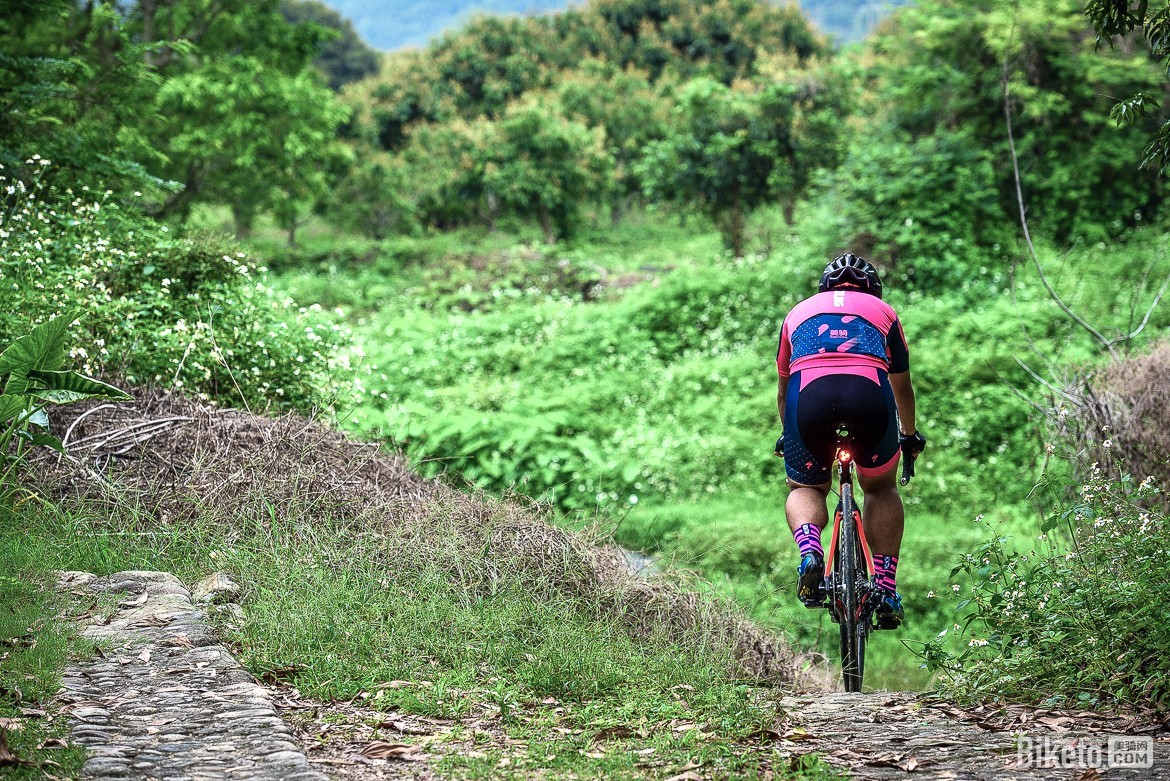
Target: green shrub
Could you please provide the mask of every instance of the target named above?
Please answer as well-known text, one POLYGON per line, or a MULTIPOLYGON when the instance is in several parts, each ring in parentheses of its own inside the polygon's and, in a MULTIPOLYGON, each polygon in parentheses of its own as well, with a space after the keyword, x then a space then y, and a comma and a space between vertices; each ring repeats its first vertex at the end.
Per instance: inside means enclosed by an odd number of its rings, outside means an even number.
POLYGON ((25 329, 30 315, 38 321, 69 311, 86 312, 86 322, 71 353, 87 373, 121 374, 132 383, 152 383, 186 389, 204 398, 238 404, 305 407, 326 402, 340 389, 332 382, 333 370, 345 368, 348 358, 340 351, 348 332, 316 311, 297 309, 267 286, 265 274, 222 238, 178 237, 111 193, 74 192, 44 185, 38 176, 27 183, 0 170, 0 184, 7 194, 0 209, 0 337, 10 339, 25 329))
POLYGON ((947 651, 942 636, 927 646, 923 654, 930 665, 947 673, 942 686, 950 694, 968 700, 1002 697, 1054 705, 1103 703, 1164 709, 1170 702, 1170 662, 1164 653, 1170 639, 1165 617, 1170 609, 1170 584, 1165 577, 1170 526, 1165 515, 1145 508, 1159 491, 1152 478, 1111 480, 1094 464, 1075 501, 1060 506, 1043 524, 1035 547, 1024 552, 1009 536, 998 535, 964 556, 951 577, 964 573, 971 580, 966 589, 956 583, 949 592, 965 615, 963 631, 966 644, 961 653, 947 651))
POLYGON ((4 385, 0 397, 0 500, 7 499, 15 487, 11 479, 15 471, 26 464, 25 455, 29 447, 46 445, 64 453, 62 443, 48 432, 49 420, 45 410, 48 405, 63 404, 93 398, 126 400, 131 397, 118 389, 72 371, 66 371, 66 342, 73 315, 51 318, 4 348, 0 356, 0 381, 4 385))

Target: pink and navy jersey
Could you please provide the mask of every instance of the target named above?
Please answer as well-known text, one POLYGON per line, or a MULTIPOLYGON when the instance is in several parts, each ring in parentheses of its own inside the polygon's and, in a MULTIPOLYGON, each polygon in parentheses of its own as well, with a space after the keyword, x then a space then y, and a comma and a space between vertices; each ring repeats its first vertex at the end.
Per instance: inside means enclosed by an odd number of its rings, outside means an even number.
POLYGON ((880 299, 870 294, 848 290, 835 290, 817 294, 797 304, 783 321, 777 357, 777 368, 781 377, 789 377, 793 372, 816 369, 832 372, 872 375, 873 368, 896 374, 909 370, 909 353, 904 333, 894 309, 880 299))

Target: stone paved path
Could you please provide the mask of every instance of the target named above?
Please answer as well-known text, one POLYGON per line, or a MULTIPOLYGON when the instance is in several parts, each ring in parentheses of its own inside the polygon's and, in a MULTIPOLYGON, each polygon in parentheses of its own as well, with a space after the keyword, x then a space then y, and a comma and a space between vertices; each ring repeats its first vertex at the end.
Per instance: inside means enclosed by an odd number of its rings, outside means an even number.
POLYGON ((61 698, 71 719, 71 742, 87 747, 88 757, 82 772, 82 779, 133 779, 137 781, 327 781, 326 776, 312 769, 266 692, 214 638, 183 584, 172 575, 154 572, 125 572, 100 578, 85 573, 64 573, 61 585, 73 591, 122 595, 109 622, 95 621, 82 633, 98 650, 93 657, 74 663, 63 676, 61 698))
POLYGON ((1054 781, 1060 779, 1087 781, 1118 779, 1170 779, 1170 735, 1158 728, 1087 713, 1058 716, 1021 707, 965 712, 946 703, 936 703, 907 692, 877 692, 861 694, 820 694, 788 698, 786 704, 801 726, 790 749, 802 753, 816 753, 854 778, 877 779, 905 778, 983 781, 1054 781), (1104 749, 1110 736, 1131 735, 1153 739, 1153 768, 1092 768, 1094 747, 1104 749), (1017 733, 1030 738, 1035 748, 1022 764, 1017 760, 1017 733), (1063 759, 1055 755, 1072 743, 1072 753, 1063 759), (1045 756, 1039 755, 1044 746, 1050 747, 1045 756))
MULTIPOLYGON (((81 778, 148 781, 329 781, 324 774, 313 769, 265 688, 259 684, 218 644, 185 586, 169 573, 125 572, 100 578, 84 573, 63 573, 62 587, 84 595, 109 594, 117 605, 108 619, 94 618, 82 636, 94 642, 95 654, 70 666, 62 680, 61 700, 71 720, 71 742, 86 747, 89 753, 81 778)), ((750 750, 780 752, 788 761, 813 752, 854 778, 907 778, 1033 781, 1049 780, 1170 779, 1170 734, 1160 725, 1112 719, 1093 713, 1056 714, 1019 707, 962 709, 907 693, 877 692, 859 695, 821 693, 786 698, 789 725, 750 750), (1016 732, 1061 747, 1079 738, 1079 745, 1104 747, 1109 735, 1151 736, 1155 766, 1144 770, 1059 768, 1017 761, 1016 732)), ((348 781, 433 778, 427 761, 368 759, 370 743, 392 734, 439 736, 450 726, 406 716, 390 717, 325 703, 310 703, 278 691, 279 704, 299 719, 298 730, 314 743, 315 762, 328 764, 348 781)), ((460 745, 434 745, 436 751, 461 751, 460 745)), ((692 771, 677 778, 707 778, 692 771)))

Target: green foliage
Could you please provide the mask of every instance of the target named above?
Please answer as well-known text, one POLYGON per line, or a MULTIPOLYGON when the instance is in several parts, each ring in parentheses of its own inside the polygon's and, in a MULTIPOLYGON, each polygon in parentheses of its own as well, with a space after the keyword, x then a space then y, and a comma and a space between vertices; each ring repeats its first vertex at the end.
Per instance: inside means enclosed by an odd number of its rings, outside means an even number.
POLYGON ((996 167, 997 155, 963 133, 928 135, 916 139, 896 130, 885 136, 872 135, 852 149, 845 164, 825 181, 825 196, 841 208, 832 216, 842 235, 853 235, 849 243, 863 253, 879 257, 900 282, 928 291, 952 284, 956 270, 1003 259, 1014 245, 1015 232, 1001 205, 996 167))
MULTIPOLYGON (((343 368, 346 360, 337 350, 346 337, 339 326, 281 300, 246 256, 222 239, 172 237, 170 231, 115 200, 109 192, 101 196, 57 190, 36 178, 29 186, 21 179, 0 175, 0 184, 11 193, 0 216, 0 334, 11 340, 26 327, 30 312, 42 319, 70 312, 85 312, 87 316, 70 353, 87 373, 110 372, 135 383, 157 383, 185 388, 208 398, 240 404, 306 407, 330 401, 337 390, 330 382, 332 367, 343 368)), ((49 163, 30 159, 29 164, 48 171, 49 163)))
MULTIPOLYGON (((1151 10, 1148 1, 1137 3, 1136 9, 1129 0, 1087 0, 1083 12, 1093 27, 1099 44, 1107 41, 1112 49, 1116 39, 1125 39, 1136 30, 1141 30, 1155 60, 1164 61, 1170 50, 1170 3, 1151 10)), ((1157 167, 1159 174, 1164 174, 1170 163, 1170 122, 1159 118, 1160 101, 1155 90, 1138 90, 1130 96, 1118 99, 1109 116, 1121 127, 1129 127, 1139 124, 1155 127, 1154 134, 1145 148, 1141 166, 1157 167)))
POLYGON ((184 198, 172 202, 188 207, 196 189, 206 198, 232 206, 239 235, 247 235, 258 212, 274 209, 287 220, 295 220, 298 206, 326 189, 330 171, 344 166, 346 155, 335 139, 336 128, 346 115, 329 90, 317 85, 310 74, 303 71, 292 76, 275 73, 258 58, 247 56, 220 57, 198 69, 171 78, 159 89, 156 99, 159 113, 167 117, 168 131, 167 149, 171 168, 178 177, 182 171, 197 170, 198 182, 188 179, 184 198))
POLYGON ((783 202, 788 223, 792 222, 795 203, 807 185, 812 171, 820 165, 833 166, 837 161, 842 127, 837 115, 845 106, 838 89, 820 82, 812 70, 774 68, 769 85, 761 89, 728 88, 712 80, 692 80, 679 88, 673 120, 662 139, 648 143, 635 168, 648 195, 653 199, 674 201, 701 209, 714 221, 735 256, 744 252, 746 214, 772 199, 783 202))
MULTIPOLYGON (((420 0, 332 0, 331 5, 351 19, 363 37, 374 46, 385 51, 424 46, 442 33, 462 23, 473 13, 536 15, 564 11, 571 4, 565 0, 455 0, 438 5, 420 0)), ((819 29, 841 41, 856 41, 869 31, 892 7, 905 4, 904 0, 896 0, 878 5, 867 0, 803 0, 800 7, 819 29)))
POLYGON ((15 470, 24 465, 26 450, 32 446, 47 446, 62 451, 61 442, 47 432, 49 420, 45 410, 50 404, 65 404, 91 398, 126 400, 131 398, 119 389, 72 371, 63 370, 67 360, 66 347, 73 315, 64 315, 48 320, 6 346, 0 354, 0 383, 4 384, 0 396, 0 502, 17 489, 11 482, 15 470))
POLYGON ((537 101, 510 106, 501 122, 489 128, 483 152, 483 187, 491 203, 496 198, 502 208, 521 215, 536 214, 550 243, 557 238, 567 238, 579 222, 582 206, 600 195, 606 186, 612 163, 605 149, 603 128, 590 129, 564 116, 558 107, 537 101))
POLYGON ((952 594, 965 614, 964 634, 970 637, 962 653, 949 653, 941 647, 941 638, 926 649, 930 662, 946 672, 945 690, 967 700, 1001 696, 1054 706, 1115 705, 1164 709, 1170 698, 1170 673, 1163 652, 1167 641, 1164 616, 1170 605, 1170 593, 1165 576, 1167 518, 1146 508, 1146 499, 1159 491, 1151 478, 1139 482, 1126 475, 1114 482, 1094 468, 1073 502, 1061 502, 1043 524, 1034 548, 1023 553, 1012 539, 998 535, 964 556, 952 576, 964 572, 971 585, 952 594))
POLYGON ((997 0, 989 3, 925 2, 901 9, 871 38, 865 69, 866 100, 849 156, 829 192, 833 202, 842 204, 842 232, 857 245, 890 255, 923 285, 938 284, 939 256, 963 258, 968 266, 978 262, 988 248, 1002 247, 1017 218, 1015 187, 1006 142, 1003 77, 1010 81, 1018 154, 1024 166, 1024 194, 1033 228, 1064 242, 1076 239, 1095 241, 1115 235, 1159 209, 1162 190, 1156 176, 1135 173, 1134 131, 1120 133, 1107 125, 1108 96, 1157 87, 1158 70, 1144 53, 1096 51, 1088 38, 1079 5, 1071 0, 1047 0, 1025 6, 997 0))
POLYGON ((144 166, 159 161, 143 126, 142 108, 150 103, 151 76, 143 58, 150 56, 151 46, 131 39, 119 26, 117 12, 107 4, 89 4, 84 13, 68 2, 53 1, 6 8, 0 31, 0 164, 11 170, 20 168, 35 152, 54 158, 70 180, 89 184, 122 183, 129 187, 163 186, 144 166))
POLYGON ((297 211, 322 194, 330 177, 344 167, 345 155, 335 136, 345 115, 310 64, 325 29, 315 24, 291 25, 279 14, 279 0, 238 0, 209 4, 193 0, 159 2, 62 4, 46 3, 26 15, 21 29, 0 28, 4 57, 0 58, 0 101, 5 107, 0 123, 0 164, 17 171, 36 153, 57 161, 63 182, 127 191, 146 191, 154 213, 186 215, 193 201, 224 201, 236 208, 243 230, 257 210, 277 208, 292 221, 297 211))
MULTIPOLYGON (((506 212, 538 219, 547 235, 569 236, 580 211, 595 203, 619 220, 643 191, 664 192, 671 186, 664 181, 644 181, 643 152, 664 135, 671 104, 668 94, 678 81, 694 78, 720 86, 751 78, 772 80, 775 60, 784 58, 794 72, 826 49, 795 10, 752 0, 713 0, 698 2, 599 2, 549 18, 481 18, 421 51, 391 55, 381 75, 347 92, 356 119, 352 131, 359 144, 393 153, 411 197, 403 224, 445 228, 477 222, 491 226, 506 212)), ((843 107, 814 75, 784 77, 785 86, 768 89, 750 146, 759 147, 754 156, 772 154, 767 186, 790 202, 803 191, 810 169, 836 158, 819 152, 836 143, 835 125, 811 116, 843 107)), ((694 198, 743 203, 732 223, 742 222, 746 209, 760 201, 754 181, 734 193, 707 192, 694 198)), ((734 174, 717 180, 719 187, 735 179, 734 174)), ((724 215, 727 209, 713 207, 710 213, 724 215)))

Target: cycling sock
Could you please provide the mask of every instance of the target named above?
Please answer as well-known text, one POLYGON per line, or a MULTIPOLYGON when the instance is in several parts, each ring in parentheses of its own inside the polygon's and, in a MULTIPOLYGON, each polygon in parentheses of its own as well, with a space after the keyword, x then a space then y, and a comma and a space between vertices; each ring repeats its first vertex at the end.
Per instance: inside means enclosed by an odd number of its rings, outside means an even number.
POLYGON ((794 538, 800 550, 801 556, 813 553, 823 557, 823 549, 821 541, 821 528, 813 524, 804 524, 793 531, 794 538))
POLYGON ((875 571, 874 580, 875 585, 879 588, 892 592, 896 592, 896 572, 898 557, 886 555, 874 556, 873 558, 875 571))

